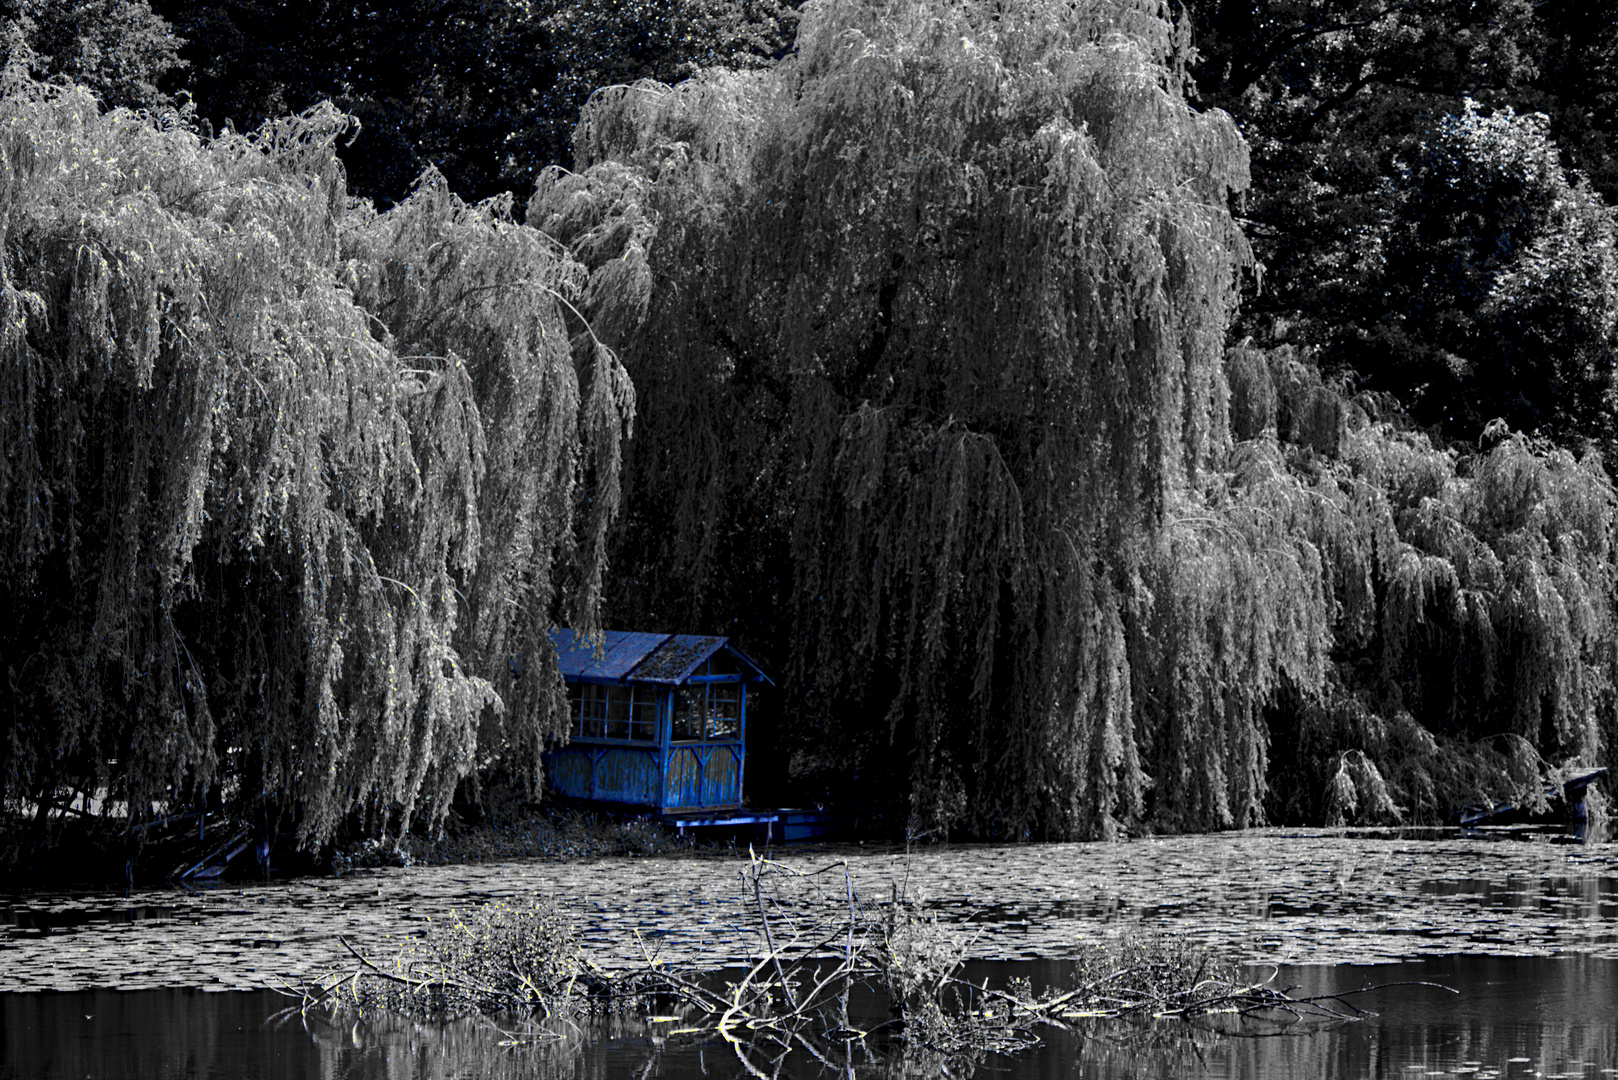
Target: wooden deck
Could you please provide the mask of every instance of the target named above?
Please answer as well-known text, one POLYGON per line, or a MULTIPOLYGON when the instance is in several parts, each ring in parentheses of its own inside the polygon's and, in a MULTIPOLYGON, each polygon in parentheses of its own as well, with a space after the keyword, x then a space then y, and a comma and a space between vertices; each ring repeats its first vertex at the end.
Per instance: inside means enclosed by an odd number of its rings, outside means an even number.
POLYGON ((683 838, 689 830, 716 828, 756 828, 767 843, 791 842, 818 839, 832 839, 845 833, 849 825, 848 819, 834 812, 816 809, 737 809, 729 810, 663 813, 657 819, 674 827, 683 838))

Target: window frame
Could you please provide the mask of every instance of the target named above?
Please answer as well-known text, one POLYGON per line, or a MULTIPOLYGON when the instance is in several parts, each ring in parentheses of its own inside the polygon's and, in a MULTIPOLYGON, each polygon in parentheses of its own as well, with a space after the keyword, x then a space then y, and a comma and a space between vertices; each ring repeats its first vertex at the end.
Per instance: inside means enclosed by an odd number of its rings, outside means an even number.
POLYGON ((747 692, 745 676, 738 675, 694 675, 674 689, 671 699, 669 728, 671 744, 692 745, 743 742, 745 737, 745 712, 747 692), (713 705, 714 689, 735 687, 735 696, 729 699, 736 709, 733 717, 716 716, 713 705), (687 709, 682 716, 682 703, 700 692, 700 729, 696 735, 689 734, 691 715, 687 709), (730 720, 733 725, 728 732, 715 732, 715 721, 730 720))
POLYGON ((650 747, 660 744, 664 709, 661 688, 648 684, 595 682, 582 679, 564 682, 569 710, 569 740, 627 746, 650 747), (628 707, 615 720, 615 704, 628 707), (637 729, 644 732, 649 728, 646 716, 650 712, 649 734, 636 736, 637 729), (615 727, 623 734, 613 734, 615 727))

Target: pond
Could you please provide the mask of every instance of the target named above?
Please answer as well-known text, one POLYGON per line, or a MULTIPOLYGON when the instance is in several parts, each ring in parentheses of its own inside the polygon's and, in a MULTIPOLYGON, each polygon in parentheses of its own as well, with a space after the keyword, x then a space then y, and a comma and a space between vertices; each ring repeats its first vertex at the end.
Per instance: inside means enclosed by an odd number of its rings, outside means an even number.
MULTIPOLYGON (((1037 984, 1063 981, 1061 959, 1087 940, 1140 925, 1227 949, 1301 995, 1341 993, 1369 984, 1437 982, 1461 992, 1406 984, 1348 998, 1377 1014, 1355 1023, 1274 1025, 1260 1037, 1232 1037, 1211 1024, 1089 1024, 1071 1033, 1048 1031, 1044 1047, 1015 1060, 1016 1077, 1612 1076, 1618 1068, 1618 848, 1425 832, 1269 831, 1218 836, 1157 838, 1107 845, 956 846, 905 853, 845 847, 793 851, 786 857, 807 869, 846 859, 856 889, 880 897, 898 884, 933 901, 970 936, 976 977, 1005 978, 1022 970, 1037 984)), ((0 1077, 325 1076, 739 1076, 741 1068, 725 1044, 693 1043, 632 1020, 513 1048, 479 1025, 342 1027, 294 1018, 265 1022, 287 1002, 264 988, 317 975, 341 965, 340 934, 380 952, 439 917, 490 898, 544 892, 577 912, 582 937, 598 964, 630 963, 641 947, 713 965, 736 959, 738 914, 733 903, 745 854, 399 868, 326 879, 127 896, 15 894, 0 904, 0 1077)), ((927 1062, 900 1062, 860 1047, 858 1075, 926 1074, 927 1062)), ((827 1067, 804 1053, 783 1074, 824 1076, 827 1067)), ((1010 1062, 979 1061, 979 1073, 1002 1073, 1010 1062)))

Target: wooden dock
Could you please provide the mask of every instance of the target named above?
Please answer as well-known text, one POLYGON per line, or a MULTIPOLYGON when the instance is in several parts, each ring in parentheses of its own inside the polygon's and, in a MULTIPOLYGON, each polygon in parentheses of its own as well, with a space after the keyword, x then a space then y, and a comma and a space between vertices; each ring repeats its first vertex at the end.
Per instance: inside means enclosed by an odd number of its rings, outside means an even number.
POLYGON ((784 843, 820 839, 833 839, 845 834, 851 822, 843 815, 828 810, 783 808, 779 809, 735 809, 711 811, 663 813, 656 819, 674 827, 683 839, 689 830, 729 828, 758 830, 766 843, 784 843))

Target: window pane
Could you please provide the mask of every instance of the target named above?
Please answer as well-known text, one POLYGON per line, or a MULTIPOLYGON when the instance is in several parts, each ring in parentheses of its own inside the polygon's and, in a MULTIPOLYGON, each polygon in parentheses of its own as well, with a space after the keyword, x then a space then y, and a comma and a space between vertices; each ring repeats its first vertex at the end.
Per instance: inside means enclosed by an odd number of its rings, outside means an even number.
POLYGON ((703 714, 704 708, 701 686, 681 688, 675 692, 673 724, 673 739, 677 741, 693 741, 702 739, 703 714))
POLYGON ((568 700, 569 720, 568 728, 571 734, 576 737, 582 734, 582 722, 581 717, 582 703, 582 688, 580 684, 573 683, 566 686, 568 700))
POLYGON ((631 718, 631 738, 640 741, 655 741, 657 737, 657 692, 649 688, 634 688, 631 718))
POLYGON ((629 739, 631 692, 629 687, 608 687, 607 691, 606 708, 606 734, 608 738, 629 739))
POLYGON ((732 739, 738 737, 740 730, 740 711, 741 689, 739 684, 720 683, 708 685, 707 733, 709 739, 732 739))
POLYGON ((587 737, 602 737, 605 732, 606 710, 606 687, 586 684, 583 689, 582 714, 582 734, 587 737))

